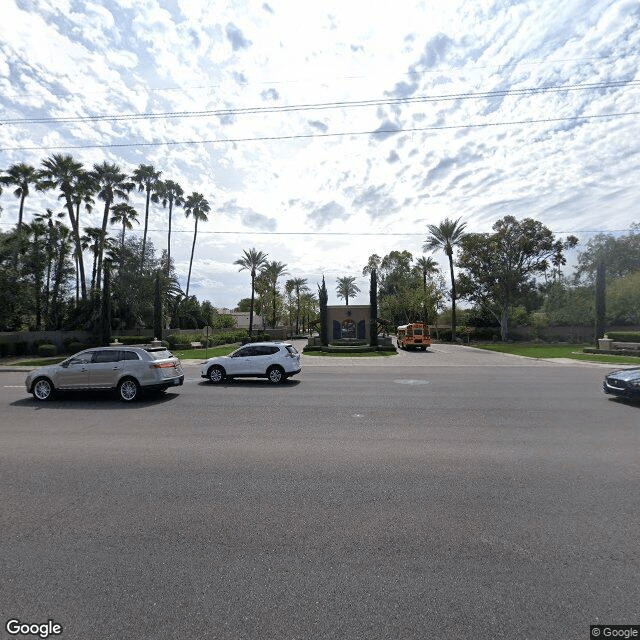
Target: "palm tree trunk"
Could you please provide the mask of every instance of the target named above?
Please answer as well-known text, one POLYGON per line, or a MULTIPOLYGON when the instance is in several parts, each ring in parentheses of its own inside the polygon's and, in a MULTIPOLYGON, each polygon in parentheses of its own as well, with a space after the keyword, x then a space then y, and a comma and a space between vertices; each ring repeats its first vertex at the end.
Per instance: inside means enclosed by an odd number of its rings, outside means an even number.
POLYGON ((148 221, 151 191, 150 188, 147 188, 146 193, 145 221, 144 227, 142 248, 141 265, 141 270, 144 266, 145 256, 146 244, 148 225, 148 221))
POLYGON ((24 204, 26 196, 23 189, 21 196, 19 211, 19 216, 17 229, 19 233, 20 232, 22 225, 23 218, 24 204))
POLYGON ((449 260, 451 283, 452 312, 451 317, 451 325, 452 329, 451 342, 455 341, 456 331, 456 294, 454 272, 452 255, 449 255, 449 260))
POLYGON ((167 270, 166 268, 167 275, 169 275, 171 262, 170 260, 171 256, 171 242, 172 220, 172 211, 173 201, 169 199, 169 209, 168 232, 167 257, 167 270))
POLYGON ((82 248, 79 231, 78 217, 74 214, 72 201, 70 195, 65 193, 67 208, 71 224, 75 245, 75 251, 77 263, 77 273, 80 284, 80 288, 82 300, 86 300, 87 295, 84 266, 82 254, 82 248))
POLYGON ((98 288, 101 288, 103 256, 105 247, 106 233, 109 213, 111 202, 106 199, 103 216, 102 227, 103 236, 100 240, 99 245, 99 249, 97 265, 96 281, 98 288))
POLYGON ((253 323, 254 300, 255 298, 255 271, 252 270, 251 275, 251 295, 250 312, 249 335, 250 339, 252 337, 253 323))
POLYGON ((189 267, 187 284, 186 291, 186 297, 188 297, 189 293, 190 280, 195 247, 196 243, 197 231, 198 219, 196 216, 195 221, 195 225, 194 236, 193 240, 190 260, 189 267))

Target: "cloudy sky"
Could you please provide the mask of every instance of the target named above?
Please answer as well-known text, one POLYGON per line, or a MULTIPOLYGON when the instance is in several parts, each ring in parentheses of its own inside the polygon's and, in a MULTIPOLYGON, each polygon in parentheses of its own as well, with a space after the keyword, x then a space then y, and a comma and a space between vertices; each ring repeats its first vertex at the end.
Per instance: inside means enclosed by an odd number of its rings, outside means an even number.
MULTIPOLYGON (((356 302, 368 302, 368 282, 360 275, 369 255, 407 249, 419 258, 428 226, 448 216, 465 220, 470 231, 486 232, 503 215, 538 218, 560 236, 576 234, 584 244, 597 231, 623 232, 639 220, 640 160, 640 3, 636 0, 324 0, 320 2, 231 0, 0 0, 0 169, 21 161, 37 166, 52 153, 69 153, 88 167, 106 160, 130 172, 140 163, 151 164, 190 193, 201 192, 212 205, 208 223, 200 224, 190 292, 219 306, 232 307, 249 294, 248 276, 232 263, 252 246, 288 265, 288 277, 306 277, 313 291, 324 273, 332 302, 336 304, 335 279, 345 275, 356 276, 363 292, 356 302)), ((185 287, 194 223, 176 210, 171 250, 185 287)), ((166 246, 167 212, 158 206, 151 211, 150 235, 158 251, 166 246)), ((17 200, 5 189, 0 229, 8 230, 17 220, 17 200)), ((44 200, 35 194, 27 202, 26 220, 46 206, 59 206, 51 193, 44 200)), ((82 220, 85 226, 98 224, 99 212, 82 220)), ((131 201, 142 213, 143 201, 137 193, 131 201)))

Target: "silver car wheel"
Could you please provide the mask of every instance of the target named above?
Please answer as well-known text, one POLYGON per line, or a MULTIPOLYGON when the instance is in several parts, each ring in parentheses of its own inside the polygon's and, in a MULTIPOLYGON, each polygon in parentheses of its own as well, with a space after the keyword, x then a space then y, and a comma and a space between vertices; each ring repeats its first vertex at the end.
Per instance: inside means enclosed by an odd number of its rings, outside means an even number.
POLYGON ((49 380, 45 378, 39 378, 35 383, 33 387, 33 394, 36 399, 41 401, 45 401, 51 398, 53 391, 53 386, 49 380))
POLYGON ((128 402, 133 401, 137 397, 138 393, 138 385, 135 380, 131 379, 125 379, 120 383, 119 387, 119 391, 120 397, 123 401, 128 402))

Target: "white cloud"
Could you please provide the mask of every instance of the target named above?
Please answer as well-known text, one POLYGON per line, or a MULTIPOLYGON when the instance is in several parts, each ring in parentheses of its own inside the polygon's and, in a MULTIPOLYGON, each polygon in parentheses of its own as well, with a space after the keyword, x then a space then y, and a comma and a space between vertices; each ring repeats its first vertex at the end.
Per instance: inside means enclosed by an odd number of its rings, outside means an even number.
MULTIPOLYGON (((0 167, 24 160, 36 165, 51 151, 5 151, 18 147, 250 139, 242 142, 77 149, 72 154, 89 165, 107 158, 130 171, 139 163, 151 163, 190 192, 201 191, 212 203, 210 221, 200 227, 191 285, 218 304, 232 306, 246 294, 246 281, 230 265, 248 247, 256 246, 311 283, 347 274, 358 276, 369 255, 403 248, 421 255, 421 236, 385 236, 407 218, 418 231, 448 215, 463 216, 471 230, 486 231, 502 215, 535 216, 556 230, 627 229, 636 211, 640 133, 637 116, 573 119, 577 117, 637 111, 640 8, 636 0, 546 0, 511 3, 500 0, 383 3, 373 12, 369 2, 267 3, 139 0, 39 3, 4 0, 0 34, 0 99, 6 118, 81 116, 111 113, 190 112, 232 109, 228 115, 91 122, 0 125, 0 167), (628 85, 535 93, 531 88, 620 81, 628 85), (389 131, 374 136, 333 134, 377 130, 389 131), (363 241, 356 234, 364 230, 380 233, 363 241), (351 101, 374 101, 368 106, 347 106, 351 101), (495 94, 480 98, 471 94, 489 91, 495 94), (280 113, 273 108, 298 106, 280 113), (240 112, 261 107, 259 114, 240 112)), ((186 283, 193 224, 176 210, 174 255, 186 283)), ((154 241, 159 249, 166 244, 166 211, 159 207, 151 211, 154 241)), ((7 192, 0 197, 5 227, 16 219, 7 192)), ((37 195, 31 204, 41 206, 52 197, 37 195)))

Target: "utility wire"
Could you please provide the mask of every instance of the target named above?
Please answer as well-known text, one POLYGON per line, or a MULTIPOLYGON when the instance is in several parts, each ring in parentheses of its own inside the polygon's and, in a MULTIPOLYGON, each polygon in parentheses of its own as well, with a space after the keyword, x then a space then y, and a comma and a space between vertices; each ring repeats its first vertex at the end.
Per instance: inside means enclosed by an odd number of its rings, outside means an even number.
POLYGON ((640 111, 630 111, 628 112, 571 116, 525 120, 484 123, 473 123, 461 125, 446 125, 422 127, 379 129, 373 130, 329 133, 297 134, 273 136, 266 136, 235 138, 225 138, 198 140, 166 141, 160 142, 139 142, 96 144, 68 145, 64 144, 43 146, 17 147, 8 147, 0 148, 0 151, 22 151, 68 149, 122 148, 127 147, 149 147, 248 142, 322 138, 369 135, 391 135, 401 133, 462 129, 547 123, 608 118, 640 115, 640 111))
POLYGON ((192 111, 155 112, 58 117, 15 118, 0 120, 1 125, 90 122, 95 121, 127 121, 178 118, 194 118, 217 117, 256 114, 283 113, 314 110, 338 109, 373 106, 387 106, 422 103, 476 99, 486 99, 502 97, 532 95, 557 92, 578 91, 640 86, 640 81, 632 80, 621 80, 595 83, 561 85, 462 93, 456 94, 425 95, 409 97, 327 102, 277 106, 236 108, 192 111))

